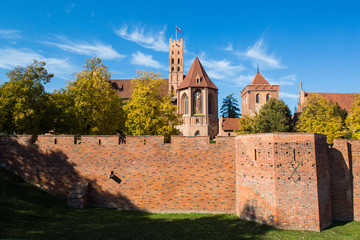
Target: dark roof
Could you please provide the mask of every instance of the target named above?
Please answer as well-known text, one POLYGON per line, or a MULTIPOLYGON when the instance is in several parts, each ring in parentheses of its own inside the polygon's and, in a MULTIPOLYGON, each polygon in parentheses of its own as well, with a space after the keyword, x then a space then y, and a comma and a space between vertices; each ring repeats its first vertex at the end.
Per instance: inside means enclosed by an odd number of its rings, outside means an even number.
POLYGON ((217 90, 218 89, 215 85, 210 79, 207 74, 200 62, 198 58, 196 57, 188 72, 186 76, 182 82, 178 87, 177 89, 181 89, 189 87, 207 87, 212 88, 217 90), (198 84, 196 80, 198 76, 200 81, 198 84))
POLYGON ((236 130, 240 128, 239 118, 223 118, 222 127, 224 131, 231 131, 236 130))
MULTIPOLYGON (((130 99, 132 94, 131 89, 131 81, 134 79, 110 79, 109 81, 114 89, 117 91, 117 94, 120 98, 125 99, 130 99)), ((168 93, 168 87, 167 89, 168 83, 168 79, 163 79, 167 81, 166 89, 164 89, 164 92, 168 93)))
POLYGON ((117 95, 121 98, 123 99, 127 99, 131 98, 131 80, 133 79, 110 79, 109 81, 114 89, 117 91, 117 95))
POLYGON ((342 108, 349 112, 351 108, 351 104, 353 100, 355 93, 316 93, 311 92, 307 93, 304 93, 306 94, 304 95, 309 97, 313 94, 317 94, 323 97, 328 101, 337 102, 340 106, 342 108))
POLYGON ((251 83, 251 85, 256 85, 260 84, 265 85, 270 85, 264 77, 258 72, 255 76, 251 83))

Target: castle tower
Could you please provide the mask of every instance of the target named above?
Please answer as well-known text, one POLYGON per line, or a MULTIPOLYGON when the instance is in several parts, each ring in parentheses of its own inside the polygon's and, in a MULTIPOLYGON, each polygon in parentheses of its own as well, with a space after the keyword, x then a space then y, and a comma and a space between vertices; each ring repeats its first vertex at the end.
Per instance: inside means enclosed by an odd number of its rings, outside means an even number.
POLYGON ((244 88, 241 92, 242 110, 242 116, 246 115, 253 116, 257 113, 259 113, 261 107, 271 98, 279 99, 279 85, 270 85, 267 81, 259 72, 257 69, 257 73, 251 83, 244 88))
POLYGON ((174 93, 175 94, 178 87, 182 82, 184 78, 183 71, 183 40, 182 38, 178 39, 174 39, 170 38, 169 41, 169 91, 173 91, 174 93))
POLYGON ((183 81, 177 88, 176 94, 178 101, 177 100, 178 112, 182 115, 183 121, 183 125, 177 126, 183 136, 209 136, 213 139, 218 133, 218 90, 214 83, 210 79, 205 71, 198 58, 196 57, 187 74, 183 81))

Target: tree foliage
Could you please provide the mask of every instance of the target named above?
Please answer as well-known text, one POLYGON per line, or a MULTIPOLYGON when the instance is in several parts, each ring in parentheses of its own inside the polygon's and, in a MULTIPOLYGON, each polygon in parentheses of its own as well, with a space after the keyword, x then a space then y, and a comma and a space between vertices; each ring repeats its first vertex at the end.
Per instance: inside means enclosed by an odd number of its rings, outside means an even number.
POLYGON ((239 129, 238 129, 234 131, 238 134, 248 134, 255 133, 254 124, 254 118, 253 118, 249 116, 245 115, 246 116, 242 116, 239 120, 239 129))
POLYGON ((49 103, 48 105, 49 96, 45 91, 43 84, 49 83, 54 74, 46 72, 45 63, 35 60, 32 64, 26 67, 16 67, 7 74, 9 81, 0 87, 0 132, 22 134, 41 134, 51 129, 51 121, 49 111, 49 103))
POLYGON ((52 101, 56 103, 56 110, 59 113, 55 119, 55 129, 57 133, 88 134, 113 134, 123 130, 125 118, 123 112, 121 99, 116 94, 116 90, 114 90, 108 82, 110 75, 107 70, 107 67, 103 65, 99 58, 93 58, 85 62, 83 70, 76 74, 76 80, 68 84, 65 90, 53 93, 52 101))
POLYGON ((223 101, 222 106, 220 110, 221 116, 227 118, 238 118, 240 115, 240 110, 239 108, 237 99, 233 96, 235 94, 231 94, 224 98, 223 101))
POLYGON ((353 100, 350 112, 351 113, 347 116, 346 123, 352 136, 352 138, 359 139, 360 139, 360 93, 356 94, 353 100))
POLYGON ((303 111, 300 115, 299 120, 297 126, 297 131, 302 132, 308 132, 322 134, 326 135, 328 139, 328 143, 331 144, 333 143, 333 139, 340 138, 344 136, 344 123, 342 117, 343 112, 338 110, 339 108, 336 103, 326 101, 322 96, 315 94, 310 97, 306 106, 303 111))
POLYGON ((151 72, 139 71, 137 78, 132 80, 132 97, 125 106, 125 111, 127 115, 126 127, 130 135, 164 135, 166 140, 169 140, 170 136, 178 133, 178 130, 174 127, 181 124, 179 116, 176 112, 176 106, 171 103, 171 95, 167 91, 167 82, 163 79, 162 79, 160 74, 151 72))
POLYGON ((254 132, 259 133, 282 132, 291 132, 293 129, 292 122, 291 113, 288 106, 281 100, 279 100, 272 98, 265 104, 261 108, 258 114, 254 117, 253 124, 254 132))

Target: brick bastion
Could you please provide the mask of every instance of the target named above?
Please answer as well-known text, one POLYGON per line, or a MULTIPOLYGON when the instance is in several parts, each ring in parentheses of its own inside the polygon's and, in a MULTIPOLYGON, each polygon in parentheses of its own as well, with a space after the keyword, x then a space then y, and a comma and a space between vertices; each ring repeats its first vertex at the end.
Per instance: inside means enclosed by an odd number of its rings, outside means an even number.
POLYGON ((333 220, 360 220, 360 140, 337 139, 331 148, 327 145, 325 136, 316 134, 286 133, 264 134, 241 135, 236 137, 218 137, 215 144, 209 142, 209 137, 194 137, 172 136, 171 143, 164 143, 163 136, 127 136, 125 140, 117 136, 96 136, 42 135, 35 138, 28 135, 0 136, 0 164, 31 183, 57 196, 82 200, 81 205, 103 206, 162 213, 190 213, 194 212, 215 213, 235 213, 241 218, 264 223, 285 229, 320 231, 329 226, 333 220))

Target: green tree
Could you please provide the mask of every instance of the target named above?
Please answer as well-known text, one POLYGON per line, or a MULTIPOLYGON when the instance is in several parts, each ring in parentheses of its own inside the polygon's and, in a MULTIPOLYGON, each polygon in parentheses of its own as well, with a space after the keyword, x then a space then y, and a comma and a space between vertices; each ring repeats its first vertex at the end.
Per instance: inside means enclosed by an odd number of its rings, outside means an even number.
POLYGON ((160 74, 151 72, 139 71, 137 78, 132 80, 132 96, 128 103, 125 106, 125 111, 127 115, 126 127, 130 135, 161 135, 165 136, 165 140, 168 141, 171 135, 178 134, 178 130, 174 127, 181 124, 180 118, 178 114, 176 114, 176 106, 171 103, 171 95, 167 91, 167 82, 163 79, 162 79, 160 74))
POLYGON ((354 96, 350 112, 351 113, 347 116, 346 123, 352 136, 352 138, 356 139, 360 139, 360 93, 359 93, 354 96))
POLYGON ((74 103, 74 99, 70 96, 66 90, 62 89, 63 90, 55 90, 49 97, 49 103, 51 107, 50 109, 51 113, 50 113, 53 117, 52 128, 56 134, 62 133, 63 134, 78 134, 77 129, 78 129, 76 119, 74 103))
POLYGON ((85 62, 83 70, 76 74, 76 80, 69 83, 64 91, 54 93, 53 97, 53 101, 60 99, 58 103, 57 109, 63 116, 57 115, 55 125, 61 132, 77 134, 113 134, 124 130, 124 124, 125 118, 122 106, 122 101, 117 95, 115 90, 111 87, 108 81, 110 74, 99 58, 93 58, 85 62), (66 121, 70 121, 72 117, 74 118, 69 130, 66 121))
POLYGON ((51 129, 51 121, 49 113, 49 108, 48 101, 49 95, 45 92, 44 85, 49 82, 53 76, 53 74, 48 73, 45 67, 46 63, 35 60, 32 64, 26 67, 16 67, 7 74, 9 81, 0 87, 0 132, 22 134, 41 134, 51 129))
POLYGON ((291 113, 288 106, 281 100, 274 99, 272 98, 265 104, 261 108, 258 114, 255 116, 253 122, 254 132, 258 133, 281 132, 290 132, 293 130, 291 113))
POLYGON ((315 94, 309 98, 308 102, 302 113, 300 115, 299 120, 296 127, 298 132, 308 132, 322 134, 326 135, 328 139, 328 143, 331 144, 333 143, 333 139, 340 138, 344 136, 344 126, 341 114, 337 111, 338 107, 334 103, 326 101, 322 96, 315 94))
POLYGON ((238 134, 246 134, 255 133, 254 124, 254 118, 253 118, 249 116, 245 115, 246 116, 242 116, 239 120, 239 129, 238 129, 234 131, 238 134))
POLYGON ((235 94, 231 94, 229 95, 223 99, 222 108, 221 106, 220 112, 222 115, 222 117, 229 118, 238 118, 240 115, 240 110, 239 108, 237 99, 233 96, 235 94))

